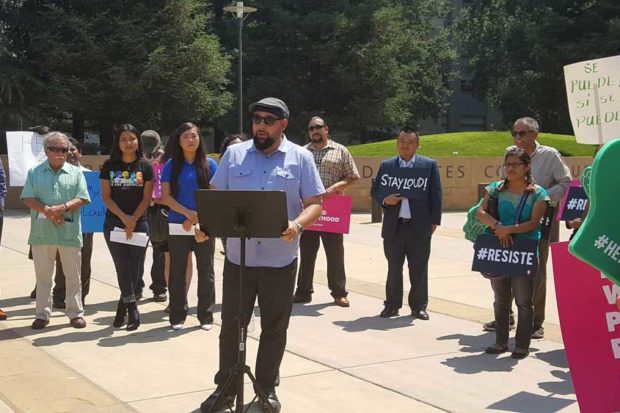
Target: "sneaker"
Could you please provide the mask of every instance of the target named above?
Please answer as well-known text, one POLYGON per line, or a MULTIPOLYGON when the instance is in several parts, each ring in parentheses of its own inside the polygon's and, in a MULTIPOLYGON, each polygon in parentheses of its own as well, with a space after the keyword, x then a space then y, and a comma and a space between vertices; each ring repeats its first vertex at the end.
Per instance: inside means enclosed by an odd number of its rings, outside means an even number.
POLYGON ((167 301, 167 294, 165 293, 161 293, 163 294, 155 294, 153 297, 153 301, 156 302, 163 302, 167 301))
POLYGON ((201 329, 205 330, 206 331, 210 331, 213 327, 213 323, 211 322, 207 322, 202 324, 201 325, 201 329))
POLYGON ((532 339, 543 339, 544 337, 544 327, 541 326, 537 328, 535 327, 533 332, 531 336, 532 339))
MULTIPOLYGON (((483 331, 487 331, 492 332, 496 330, 496 325, 495 320, 483 324, 483 331)), ((509 328, 510 330, 514 330, 516 326, 515 325, 515 320, 513 316, 510 316, 509 323, 509 328)))
POLYGON ((172 324, 171 327, 172 330, 177 331, 182 329, 184 325, 180 323, 178 324, 172 324))

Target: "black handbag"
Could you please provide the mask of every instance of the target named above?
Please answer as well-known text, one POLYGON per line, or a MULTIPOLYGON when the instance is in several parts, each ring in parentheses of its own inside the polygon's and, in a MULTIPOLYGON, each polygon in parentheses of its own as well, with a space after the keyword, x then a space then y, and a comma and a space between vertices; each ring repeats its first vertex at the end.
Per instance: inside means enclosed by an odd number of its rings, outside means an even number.
POLYGON ((156 204, 148 208, 147 214, 147 218, 151 242, 160 243, 168 240, 169 233, 168 212, 168 207, 156 204))

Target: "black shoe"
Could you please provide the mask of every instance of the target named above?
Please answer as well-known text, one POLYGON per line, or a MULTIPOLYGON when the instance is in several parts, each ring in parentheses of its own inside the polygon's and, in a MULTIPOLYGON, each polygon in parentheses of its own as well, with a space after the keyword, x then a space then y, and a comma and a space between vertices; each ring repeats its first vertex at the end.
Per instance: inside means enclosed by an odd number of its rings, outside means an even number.
POLYGON ((412 316, 421 320, 429 320, 429 318, 430 318, 428 314, 425 310, 421 310, 417 311, 413 310, 412 312, 412 316))
POLYGON ((66 304, 64 300, 62 301, 58 299, 54 299, 52 305, 53 308, 60 309, 64 309, 66 308, 66 304))
MULTIPOLYGON (((281 405, 275 391, 272 391, 267 393, 267 402, 271 408, 272 413, 279 413, 281 409, 281 405)), ((269 411, 268 407, 264 404, 261 401, 261 407, 263 411, 263 412, 268 413, 269 411)))
POLYGON ((126 330, 131 331, 136 330, 140 325, 140 316, 136 302, 132 302, 127 304, 127 308, 128 318, 126 330))
POLYGON ((143 296, 142 292, 138 292, 140 293, 135 293, 134 296, 136 301, 142 300, 143 296))
POLYGON ((127 309, 125 304, 122 299, 120 299, 117 305, 116 315, 112 325, 117 328, 118 328, 122 327, 125 323, 125 319, 127 314, 127 309))
POLYGON ((305 294, 295 293, 293 297, 293 303, 309 303, 312 301, 312 297, 311 294, 305 294))
POLYGON ((508 351, 508 344, 503 344, 497 343, 492 346, 486 348, 485 351, 486 354, 501 354, 508 351))
POLYGON ((514 349, 516 350, 512 352, 511 357, 514 359, 520 360, 524 359, 529 355, 529 351, 520 349, 514 349))
MULTIPOLYGON (((483 331, 488 331, 493 332, 491 331, 496 331, 496 324, 495 320, 483 324, 483 331)), ((514 330, 516 326, 515 324, 515 320, 513 315, 510 315, 509 322, 509 328, 510 330, 514 330)))
POLYGON ((29 296, 32 299, 36 299, 36 285, 35 287, 31 292, 29 296))
POLYGON ((385 307, 380 314, 380 317, 384 318, 388 318, 395 317, 399 316, 399 309, 395 308, 387 307, 385 307))
POLYGON ((167 297, 166 293, 161 293, 159 294, 154 294, 153 297, 153 301, 156 302, 165 302, 167 301, 167 297))
POLYGON ((226 407, 232 410, 233 404, 234 404, 235 396, 230 394, 219 396, 222 394, 222 390, 219 385, 214 392, 201 404, 200 409, 201 413, 214 413, 220 411, 226 407))

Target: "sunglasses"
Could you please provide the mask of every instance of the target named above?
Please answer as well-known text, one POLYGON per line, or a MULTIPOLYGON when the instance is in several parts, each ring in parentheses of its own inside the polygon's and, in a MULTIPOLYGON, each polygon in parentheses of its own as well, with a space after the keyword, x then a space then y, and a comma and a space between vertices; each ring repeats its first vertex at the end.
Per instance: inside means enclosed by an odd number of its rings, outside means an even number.
POLYGON ((279 118, 271 116, 267 116, 263 117, 259 115, 253 115, 252 120, 253 124, 258 125, 262 123, 260 122, 264 122, 265 125, 270 126, 274 125, 275 122, 284 118, 279 118))
POLYGON ((315 125, 313 126, 309 126, 308 129, 309 132, 313 132, 315 130, 320 130, 324 128, 326 126, 324 125, 315 125))
POLYGON ((66 147, 60 147, 50 146, 45 149, 47 150, 54 153, 67 153, 69 149, 66 147))
POLYGON ((529 133, 533 131, 511 131, 511 134, 513 138, 518 136, 520 138, 526 137, 525 136, 529 133))

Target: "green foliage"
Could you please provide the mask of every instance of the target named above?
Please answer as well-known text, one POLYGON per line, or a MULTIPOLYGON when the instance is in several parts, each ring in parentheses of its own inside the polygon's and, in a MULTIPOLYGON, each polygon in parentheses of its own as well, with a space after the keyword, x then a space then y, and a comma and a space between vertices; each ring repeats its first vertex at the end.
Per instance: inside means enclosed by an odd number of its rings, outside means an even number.
POLYGON ((10 27, 14 33, 13 50, 22 49, 26 55, 29 67, 46 86, 47 100, 39 107, 57 119, 72 119, 75 125, 80 119, 100 129, 101 135, 109 137, 113 124, 130 122, 138 126, 168 131, 187 120, 209 122, 225 113, 232 103, 232 95, 226 91, 229 58, 222 53, 218 38, 207 30, 209 23, 209 12, 200 0, 156 0, 148 1, 102 0, 45 2, 28 0, 19 9, 19 14, 10 27))
POLYGON ((620 3, 616 0, 473 0, 468 8, 464 9, 458 31, 464 53, 469 59, 473 89, 479 97, 484 97, 503 112, 506 123, 528 114, 538 119, 546 130, 562 133, 572 133, 567 104, 563 72, 563 66, 575 62, 615 55, 620 49, 620 3))
MULTIPOLYGON (((419 151, 421 155, 433 157, 460 156, 475 156, 479 157, 490 156, 502 156, 506 147, 514 144, 511 135, 507 132, 464 132, 421 136, 419 151)), ((538 138, 538 142, 555 148, 564 156, 592 156, 594 149, 593 145, 577 144, 574 136, 541 133, 538 138)), ((395 156, 397 152, 395 139, 391 140, 347 147, 354 156, 395 156)))
MULTIPOLYGON (((310 0, 265 0, 257 4, 259 10, 248 18, 244 31, 244 80, 247 92, 244 99, 247 103, 266 96, 279 96, 290 106, 292 117, 289 129, 291 135, 305 137, 305 127, 309 118, 315 114, 336 120, 339 129, 349 132, 365 141, 369 131, 382 128, 392 128, 407 122, 416 123, 420 120, 440 113, 449 93, 447 86, 450 75, 450 65, 455 55, 449 42, 447 30, 440 23, 449 11, 445 0, 368 0, 346 1, 310 0)), ((236 26, 229 21, 229 25, 222 24, 218 31, 228 48, 237 48, 236 26)))

